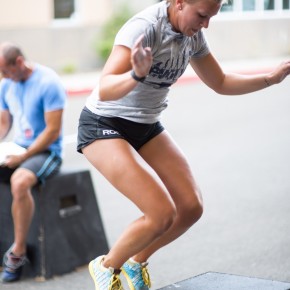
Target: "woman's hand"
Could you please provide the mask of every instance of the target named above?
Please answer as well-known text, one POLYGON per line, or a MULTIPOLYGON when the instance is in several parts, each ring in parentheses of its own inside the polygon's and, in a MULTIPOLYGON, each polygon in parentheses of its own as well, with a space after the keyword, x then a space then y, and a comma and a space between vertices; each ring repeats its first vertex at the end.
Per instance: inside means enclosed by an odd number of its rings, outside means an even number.
POLYGON ((144 36, 145 35, 141 35, 136 41, 132 49, 131 54, 131 61, 132 67, 136 75, 141 78, 142 77, 146 77, 148 74, 152 65, 153 57, 152 58, 151 48, 149 47, 143 48, 142 43, 144 36))
POLYGON ((269 83, 269 85, 276 84, 277 84, 283 81, 290 73, 290 61, 284 61, 272 72, 268 75, 267 80, 269 83))

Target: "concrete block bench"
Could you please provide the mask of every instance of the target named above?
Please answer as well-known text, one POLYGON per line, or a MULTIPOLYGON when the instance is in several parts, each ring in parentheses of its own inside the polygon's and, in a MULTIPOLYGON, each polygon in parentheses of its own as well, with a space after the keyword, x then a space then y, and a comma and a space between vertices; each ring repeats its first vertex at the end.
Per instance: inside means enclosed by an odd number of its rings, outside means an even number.
MULTIPOLYGON (((46 185, 33 187, 33 194, 35 201, 35 213, 29 233, 27 254, 30 262, 24 266, 23 273, 23 277, 40 277, 44 279, 50 278, 55 275, 59 275, 71 272, 77 268, 86 264, 95 257, 108 251, 108 245, 93 186, 89 170, 77 171, 66 170, 62 169, 58 174, 47 180, 46 185)), ((12 201, 9 184, 0 183, 0 259, 2 264, 2 259, 5 252, 13 242, 13 223, 11 215, 11 203, 12 201)))

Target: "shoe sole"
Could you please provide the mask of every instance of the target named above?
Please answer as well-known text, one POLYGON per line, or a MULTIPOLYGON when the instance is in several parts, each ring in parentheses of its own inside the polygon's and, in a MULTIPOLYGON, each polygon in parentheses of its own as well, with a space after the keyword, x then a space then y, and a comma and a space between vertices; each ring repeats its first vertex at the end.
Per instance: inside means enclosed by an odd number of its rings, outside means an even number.
POLYGON ((102 290, 97 286, 97 282, 95 278, 93 267, 93 262, 92 260, 89 264, 88 269, 89 267, 89 272, 93 280, 95 285, 95 289, 98 290, 102 290))
POLYGON ((128 287, 129 285, 130 290, 135 290, 135 288, 130 278, 126 272, 122 267, 121 270, 127 281, 128 287))

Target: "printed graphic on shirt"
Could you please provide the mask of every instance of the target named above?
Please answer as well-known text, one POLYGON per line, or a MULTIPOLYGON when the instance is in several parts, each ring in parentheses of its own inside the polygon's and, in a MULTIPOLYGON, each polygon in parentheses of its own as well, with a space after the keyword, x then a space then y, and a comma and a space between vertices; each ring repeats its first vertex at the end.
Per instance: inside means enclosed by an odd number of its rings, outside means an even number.
MULTIPOLYGON (((170 60, 167 60, 164 64, 163 62, 159 62, 151 67, 149 74, 151 76, 154 78, 163 79, 170 81, 168 82, 157 82, 159 83, 149 82, 152 84, 161 88, 168 87, 169 87, 183 74, 185 67, 185 63, 182 63, 179 68, 178 65, 178 60, 177 60, 175 69, 173 66, 173 68, 169 65, 168 64, 170 60)), ((174 60, 170 61, 174 63, 174 60)))
POLYGON ((29 139, 33 137, 34 133, 32 127, 28 121, 26 117, 22 112, 21 114, 23 115, 19 116, 19 126, 21 127, 21 131, 23 132, 26 139, 29 139))

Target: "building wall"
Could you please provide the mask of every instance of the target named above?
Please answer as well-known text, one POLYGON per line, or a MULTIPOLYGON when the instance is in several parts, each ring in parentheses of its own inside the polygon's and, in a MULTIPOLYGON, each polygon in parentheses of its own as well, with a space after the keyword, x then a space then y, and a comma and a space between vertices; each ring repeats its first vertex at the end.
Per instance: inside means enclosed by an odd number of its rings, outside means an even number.
MULTIPOLYGON (((98 68, 101 64, 94 47, 102 26, 106 20, 124 4, 124 0, 75 0, 77 12, 74 18, 69 20, 53 20, 53 0, 27 0, 23 1, 15 0, 0 0, 0 42, 8 40, 19 44, 28 58, 35 61, 48 65, 60 72, 69 66, 75 67, 77 71, 84 71, 98 68)), ((145 0, 141 2, 137 2, 131 7, 132 11, 136 12, 151 4, 156 2, 153 0, 145 0)))
MULTIPOLYGON (((10 28, 37 27, 49 27, 57 22, 53 20, 53 0, 27 0, 23 1, 17 0, 0 0, 0 25, 1 29, 10 28)), ((113 12, 118 10, 123 5, 128 4, 128 2, 123 0, 75 0, 75 6, 77 7, 76 20, 70 21, 76 25, 98 25, 103 23, 113 12)), ((138 11, 151 4, 156 3, 156 0, 144 0, 140 2, 136 1, 130 4, 131 9, 134 11, 138 11)), ((58 21, 63 23, 65 21, 58 21)))
MULTIPOLYGON (((0 10, 0 41, 8 40, 18 43, 22 48, 28 59, 48 65, 60 72, 64 71, 66 67, 73 67, 78 71, 87 71, 100 68, 102 64, 95 51, 94 45, 98 38, 102 25, 121 4, 123 0, 77 0, 79 14, 71 21, 52 21, 53 13, 52 0, 27 0, 23 1, 15 0, 0 0, 0 7, 5 8, 0 10)), ((280 13, 269 16, 258 17, 251 14, 253 16, 233 17, 218 17, 213 19, 208 30, 205 30, 211 49, 219 60, 233 60, 251 58, 279 57, 290 54, 290 14, 280 13)), ((135 12, 157 1, 145 0, 131 7, 135 12)))
POLYGON ((270 17, 239 17, 234 19, 220 18, 212 21, 209 29, 205 30, 211 48, 218 58, 224 60, 228 60, 256 58, 273 58, 277 57, 290 56, 290 15, 278 15, 270 17))
POLYGON ((23 1, 15 0, 0 0, 0 24, 1 30, 4 28, 34 27, 45 26, 51 21, 52 13, 52 8, 50 0, 40 0, 42 1, 34 0, 27 0, 23 1))

